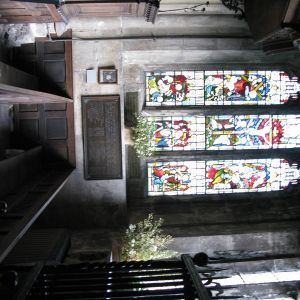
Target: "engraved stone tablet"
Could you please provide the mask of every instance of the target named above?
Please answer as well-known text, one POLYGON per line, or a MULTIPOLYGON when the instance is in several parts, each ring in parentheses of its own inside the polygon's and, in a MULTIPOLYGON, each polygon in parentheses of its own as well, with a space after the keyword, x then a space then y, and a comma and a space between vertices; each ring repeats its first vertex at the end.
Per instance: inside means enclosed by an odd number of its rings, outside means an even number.
POLYGON ((89 180, 120 179, 122 178, 122 160, 121 141, 120 106, 119 96, 82 96, 83 130, 84 156, 84 169, 85 179, 89 180))

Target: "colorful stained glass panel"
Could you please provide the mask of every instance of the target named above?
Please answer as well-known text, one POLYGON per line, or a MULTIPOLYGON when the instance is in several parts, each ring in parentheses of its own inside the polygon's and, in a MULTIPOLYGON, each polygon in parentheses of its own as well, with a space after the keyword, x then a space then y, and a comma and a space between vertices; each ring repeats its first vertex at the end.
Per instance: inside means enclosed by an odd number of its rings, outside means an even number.
POLYGON ((266 105, 271 104, 280 104, 288 102, 290 100, 296 100, 299 98, 300 86, 296 76, 290 78, 287 73, 280 71, 205 71, 205 105, 227 105, 258 104, 266 105))
POLYGON ((204 194, 248 192, 257 192, 276 191, 286 189, 289 184, 296 184, 300 176, 299 169, 299 165, 296 163, 289 164, 289 162, 283 159, 249 159, 245 160, 230 160, 202 161, 160 162, 148 163, 148 196, 173 195, 204 194))
POLYGON ((286 160, 280 159, 252 159, 254 160, 212 161, 208 161, 206 165, 206 193, 222 193, 245 192, 252 192, 275 191, 285 189, 291 183, 296 183, 300 176, 297 163, 290 166, 286 160))
POLYGON ((272 115, 272 127, 273 129, 272 134, 272 138, 273 148, 295 148, 300 147, 300 115, 272 115))
POLYGON ((170 71, 166 72, 150 72, 146 73, 146 106, 174 106, 197 105, 203 105, 203 87, 204 83, 203 76, 204 76, 203 71, 170 71))
POLYGON ((160 162, 148 163, 148 196, 163 195, 173 195, 196 194, 205 194, 205 161, 185 161, 179 162, 171 161, 169 162, 160 162))
POLYGON ((169 151, 176 150, 174 151, 187 150, 196 150, 205 149, 205 116, 200 116, 198 117, 165 117, 157 118, 153 120, 153 129, 152 144, 157 151, 169 151))
POLYGON ((300 86, 298 76, 289 76, 285 71, 253 71, 237 70, 233 71, 225 70, 217 71, 179 71, 157 72, 146 72, 146 106, 210 105, 237 105, 252 104, 263 105, 282 104, 291 101, 299 100, 300 86))
POLYGON ((206 116, 206 149, 211 150, 249 149, 260 149, 283 148, 293 148, 300 147, 300 116, 296 115, 226 115, 220 116, 206 116))

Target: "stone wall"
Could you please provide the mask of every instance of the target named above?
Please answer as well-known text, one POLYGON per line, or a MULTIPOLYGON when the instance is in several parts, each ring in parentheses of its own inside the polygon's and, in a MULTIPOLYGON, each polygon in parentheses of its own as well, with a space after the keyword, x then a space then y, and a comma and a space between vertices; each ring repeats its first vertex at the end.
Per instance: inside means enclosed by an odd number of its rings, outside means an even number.
MULTIPOLYGON (((83 162, 81 111, 81 95, 104 95, 119 94, 121 99, 121 108, 122 130, 124 126, 124 111, 125 101, 129 96, 136 98, 138 109, 142 110, 145 97, 145 85, 144 72, 154 70, 219 68, 248 68, 253 67, 272 68, 287 67, 293 69, 299 65, 300 57, 291 52, 283 55, 267 56, 262 52, 259 46, 254 44, 246 22, 229 15, 169 16, 159 16, 155 25, 149 24, 138 18, 93 18, 86 20, 74 18, 68 25, 73 31, 74 93, 76 132, 77 170, 53 203, 51 209, 58 225, 74 228, 117 228, 127 223, 126 211, 129 207, 129 222, 140 220, 150 212, 164 218, 166 230, 176 236, 202 236, 222 234, 275 231, 292 226, 298 226, 299 207, 297 199, 298 191, 293 191, 287 195, 282 193, 270 194, 266 193, 237 195, 221 195, 206 197, 199 196, 182 199, 171 198, 149 199, 145 196, 146 185, 145 176, 145 161, 136 160, 133 164, 127 164, 128 169, 132 165, 136 168, 132 174, 126 167, 125 158, 123 168, 124 179, 108 181, 84 181, 83 176, 83 162), (118 85, 86 84, 85 69, 112 66, 118 69, 118 85), (125 173, 130 176, 125 180, 125 173)), ((125 146, 123 141, 123 157, 126 158, 125 146)), ((248 152, 246 156, 255 155, 248 152)))

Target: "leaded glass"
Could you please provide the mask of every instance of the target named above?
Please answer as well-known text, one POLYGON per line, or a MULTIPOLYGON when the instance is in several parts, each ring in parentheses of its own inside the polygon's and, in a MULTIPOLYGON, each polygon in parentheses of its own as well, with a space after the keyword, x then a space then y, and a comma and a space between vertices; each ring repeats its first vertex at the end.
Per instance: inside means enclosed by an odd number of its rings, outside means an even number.
POLYGON ((170 71, 166 72, 146 72, 146 106, 174 106, 197 105, 203 105, 203 97, 204 77, 203 71, 170 71))
POLYGON ((161 195, 173 195, 196 194, 205 194, 205 161, 183 161, 179 162, 171 161, 169 162, 160 162, 148 163, 148 196, 161 195))
POLYGON ((298 164, 289 165, 287 161, 283 159, 254 159, 250 160, 236 160, 230 161, 226 160, 220 161, 208 161, 206 165, 206 194, 222 193, 245 192, 252 192, 275 191, 285 189, 291 183, 297 183, 297 180, 300 176, 298 168, 298 164))
POLYGON ((167 117, 155 118, 152 123, 153 125, 153 129, 152 144, 157 151, 168 151, 173 150, 177 151, 184 150, 194 150, 205 149, 205 116, 199 116, 197 117, 167 117))
POLYGON ((153 131, 151 141, 151 145, 158 151, 205 150, 203 149, 211 150, 256 149, 289 148, 295 148, 300 147, 300 115, 221 115, 217 116, 177 117, 162 117, 151 119, 153 131))
POLYGON ((206 149, 211 150, 247 149, 260 149, 283 148, 293 148, 300 147, 300 115, 222 115, 218 116, 206 116, 206 149))
POLYGON ((268 105, 269 104, 280 104, 290 101, 288 99, 297 100, 300 89, 297 77, 289 78, 288 74, 282 71, 205 71, 205 104, 208 105, 256 104, 268 105))
POLYGON ((296 184, 300 176, 299 169, 299 165, 295 163, 290 164, 286 159, 257 159, 235 160, 200 161, 160 162, 148 163, 148 196, 173 195, 202 194, 231 193, 244 192, 257 192, 276 191, 286 189, 289 184, 296 184))
POLYGON ((192 105, 235 105, 254 104, 261 105, 282 104, 291 101, 295 101, 299 99, 300 88, 299 79, 297 76, 290 77, 286 72, 280 71, 249 71, 239 70, 233 71, 221 70, 219 71, 186 71, 150 72, 146 72, 146 106, 163 106, 192 105))

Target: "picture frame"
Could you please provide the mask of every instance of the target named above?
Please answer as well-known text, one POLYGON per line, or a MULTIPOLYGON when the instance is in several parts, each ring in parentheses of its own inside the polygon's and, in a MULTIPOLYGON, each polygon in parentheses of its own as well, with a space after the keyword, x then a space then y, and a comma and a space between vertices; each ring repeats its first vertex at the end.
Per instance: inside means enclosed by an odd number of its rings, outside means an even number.
POLYGON ((98 80, 100 84, 117 84, 118 82, 118 78, 117 69, 111 68, 98 68, 98 80))

